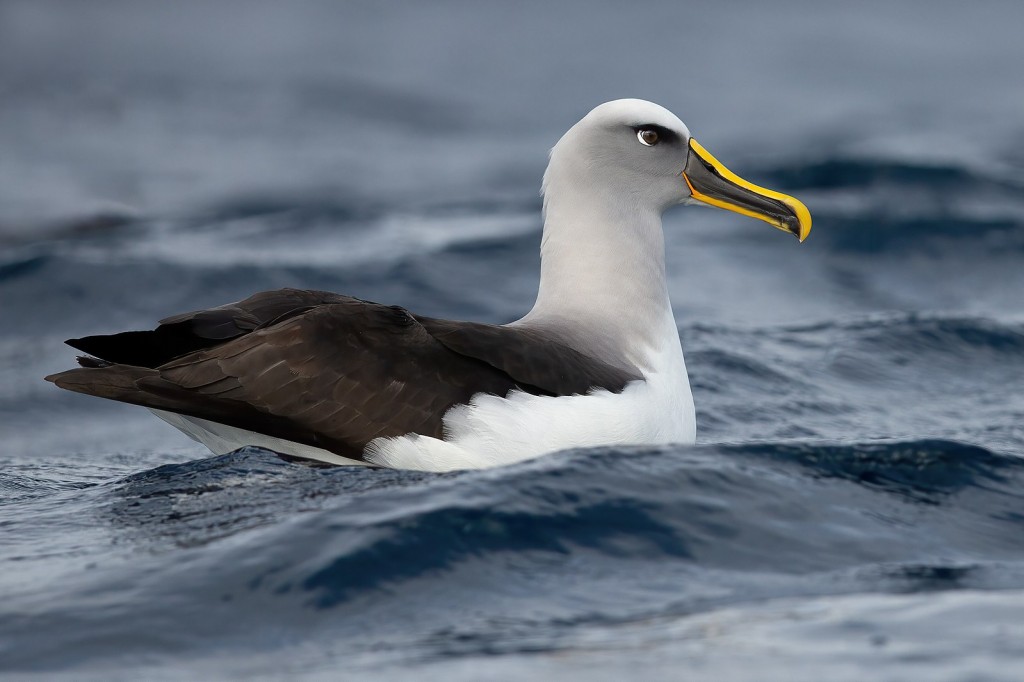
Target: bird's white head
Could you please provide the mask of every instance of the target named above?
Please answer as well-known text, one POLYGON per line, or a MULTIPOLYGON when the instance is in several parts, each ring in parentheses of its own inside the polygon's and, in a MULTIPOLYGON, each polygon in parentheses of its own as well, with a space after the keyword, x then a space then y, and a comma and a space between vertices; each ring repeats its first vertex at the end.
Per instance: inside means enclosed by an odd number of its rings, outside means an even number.
POLYGON ((654 103, 637 99, 622 99, 600 104, 569 130, 552 149, 543 189, 546 197, 555 185, 560 193, 585 189, 591 197, 600 196, 626 210, 662 212, 673 205, 694 203, 718 207, 762 220, 803 240, 810 231, 811 219, 806 207, 797 199, 747 182, 730 171, 693 139, 687 126, 673 113, 654 103))

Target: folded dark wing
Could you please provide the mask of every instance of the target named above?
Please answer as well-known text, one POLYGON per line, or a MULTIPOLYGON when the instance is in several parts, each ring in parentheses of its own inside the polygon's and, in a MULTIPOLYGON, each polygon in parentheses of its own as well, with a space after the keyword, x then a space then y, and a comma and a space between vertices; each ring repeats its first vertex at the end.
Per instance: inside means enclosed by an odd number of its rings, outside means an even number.
POLYGON ((63 388, 201 418, 323 448, 347 456, 358 457, 365 444, 377 437, 418 433, 441 438, 443 431, 442 416, 452 405, 468 401, 474 393, 484 392, 504 395, 516 385, 511 378, 487 364, 455 353, 433 338, 405 310, 351 299, 320 305, 204 350, 193 352, 152 369, 122 364, 72 370, 48 378, 63 388))
POLYGON ((355 459, 372 439, 415 433, 442 438, 444 414, 454 405, 468 402, 477 393, 504 395, 514 388, 541 395, 570 395, 597 387, 617 391, 636 376, 590 358, 531 329, 413 317, 403 309, 324 292, 286 290, 261 293, 233 305, 166 318, 156 330, 74 340, 71 344, 105 361, 84 361, 85 367, 47 377, 61 388, 205 419, 325 449, 355 459))

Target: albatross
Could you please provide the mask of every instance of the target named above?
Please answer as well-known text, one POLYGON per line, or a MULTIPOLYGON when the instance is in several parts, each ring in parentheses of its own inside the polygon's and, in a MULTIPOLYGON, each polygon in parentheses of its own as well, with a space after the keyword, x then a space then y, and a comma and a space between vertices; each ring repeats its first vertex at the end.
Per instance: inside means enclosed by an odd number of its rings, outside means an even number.
POLYGON ((356 464, 435 471, 498 466, 573 447, 624 444, 694 444, 696 432, 694 404, 666 280, 662 214, 672 206, 702 204, 757 218, 804 241, 812 227, 808 209, 795 198, 751 184, 730 171, 693 138, 684 123, 667 109, 644 100, 624 99, 601 104, 570 128, 552 149, 542 184, 541 274, 536 302, 524 318, 502 325, 435 319, 392 307, 324 291, 288 289, 258 293, 234 304, 167 317, 153 330, 84 337, 66 342, 87 355, 78 357, 80 367, 45 377, 63 389, 143 406, 219 455, 249 445, 267 448, 285 456, 334 464, 356 464))

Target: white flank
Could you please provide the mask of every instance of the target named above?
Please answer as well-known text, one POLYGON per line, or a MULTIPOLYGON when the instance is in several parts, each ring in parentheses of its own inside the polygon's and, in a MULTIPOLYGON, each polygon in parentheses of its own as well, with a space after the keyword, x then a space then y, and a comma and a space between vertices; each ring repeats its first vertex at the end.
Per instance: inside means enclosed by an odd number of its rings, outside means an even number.
POLYGON ((381 466, 430 471, 443 471, 500 466, 530 459, 546 453, 572 448, 604 445, 694 443, 696 430, 694 406, 678 335, 669 314, 670 331, 660 337, 666 343, 649 354, 643 380, 633 381, 618 395, 602 389, 583 395, 559 397, 537 396, 514 390, 507 398, 478 393, 468 404, 454 407, 444 416, 445 440, 417 435, 376 439, 367 446, 365 455, 368 461, 381 466))
POLYGON ((253 446, 265 448, 281 454, 338 465, 366 465, 368 463, 340 456, 323 449, 294 442, 199 418, 187 416, 156 409, 150 409, 154 414, 164 421, 178 429, 194 440, 204 445, 216 455, 226 454, 242 447, 253 446))

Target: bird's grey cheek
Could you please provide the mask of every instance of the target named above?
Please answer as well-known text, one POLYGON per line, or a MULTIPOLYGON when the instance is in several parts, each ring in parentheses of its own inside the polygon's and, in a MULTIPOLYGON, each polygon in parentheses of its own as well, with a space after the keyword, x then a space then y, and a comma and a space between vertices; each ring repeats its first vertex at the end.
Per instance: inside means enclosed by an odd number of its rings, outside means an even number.
POLYGON ((672 184, 673 205, 687 205, 692 203, 692 196, 687 185, 681 176, 674 176, 672 184))

